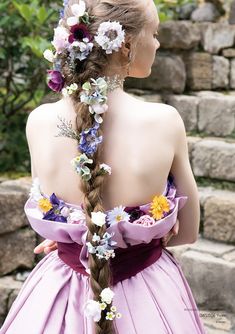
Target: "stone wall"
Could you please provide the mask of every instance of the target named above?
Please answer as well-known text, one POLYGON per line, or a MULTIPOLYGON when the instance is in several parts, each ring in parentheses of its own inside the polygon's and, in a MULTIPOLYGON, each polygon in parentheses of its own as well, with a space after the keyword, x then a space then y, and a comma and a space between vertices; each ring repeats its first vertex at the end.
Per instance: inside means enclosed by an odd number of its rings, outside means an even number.
POLYGON ((215 90, 222 90, 227 91, 235 88, 235 25, 231 25, 227 21, 215 23, 205 22, 194 22, 183 20, 179 21, 170 21, 160 24, 159 35, 159 41, 161 45, 157 52, 151 75, 147 78, 141 80, 129 77, 126 83, 126 87, 144 89, 161 92, 172 92, 180 94, 186 91, 215 90))

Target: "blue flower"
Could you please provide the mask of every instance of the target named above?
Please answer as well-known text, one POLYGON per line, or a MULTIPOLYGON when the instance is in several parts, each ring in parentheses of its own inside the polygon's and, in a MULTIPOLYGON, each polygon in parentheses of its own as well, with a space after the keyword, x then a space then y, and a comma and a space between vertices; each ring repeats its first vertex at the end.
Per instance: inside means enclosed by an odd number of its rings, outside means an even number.
POLYGON ((63 2, 63 6, 64 8, 60 10, 60 19, 63 19, 64 17, 64 12, 65 8, 68 4, 69 0, 64 0, 63 2))
POLYGON ((98 145, 102 142, 103 138, 102 136, 97 137, 97 131, 99 127, 99 125, 97 122, 94 127, 88 129, 81 132, 81 136, 79 145, 79 149, 83 152, 89 155, 90 155, 94 154, 97 150, 98 145))
POLYGON ((61 214, 60 212, 65 205, 65 202, 62 200, 58 199, 54 192, 50 197, 50 203, 51 203, 53 207, 48 211, 44 214, 43 219, 48 220, 56 221, 61 222, 67 222, 67 218, 62 215, 61 214))

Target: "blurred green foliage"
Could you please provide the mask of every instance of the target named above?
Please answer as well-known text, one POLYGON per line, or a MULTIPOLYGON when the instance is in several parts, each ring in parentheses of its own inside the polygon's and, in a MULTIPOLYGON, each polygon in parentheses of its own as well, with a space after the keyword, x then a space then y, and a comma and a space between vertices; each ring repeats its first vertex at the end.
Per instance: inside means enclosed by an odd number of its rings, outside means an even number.
POLYGON ((197 5, 198 1, 196 0, 154 0, 158 10, 158 14, 160 22, 163 22, 169 20, 175 20, 179 19, 179 15, 181 10, 183 6, 191 4, 193 4, 197 5))
POLYGON ((46 84, 46 70, 49 68, 48 63, 43 57, 43 52, 46 48, 51 46, 50 42, 53 37, 53 29, 56 25, 59 19, 59 11, 61 8, 61 1, 52 1, 32 0, 1 0, 0 7, 0 31, 1 35, 0 40, 0 171, 3 172, 11 170, 22 172, 30 170, 29 154, 25 134, 25 128, 28 112, 35 108, 40 102, 43 97, 50 91, 46 84))

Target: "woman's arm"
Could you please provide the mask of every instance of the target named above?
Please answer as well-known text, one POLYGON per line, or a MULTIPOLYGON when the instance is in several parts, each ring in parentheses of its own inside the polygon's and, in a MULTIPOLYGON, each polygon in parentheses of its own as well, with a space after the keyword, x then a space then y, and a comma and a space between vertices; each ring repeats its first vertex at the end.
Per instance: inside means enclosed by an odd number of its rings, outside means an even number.
POLYGON ((173 115, 173 123, 175 139, 175 153, 172 166, 171 171, 174 177, 174 182, 176 186, 178 195, 184 195, 188 196, 188 200, 182 209, 178 211, 179 229, 178 234, 173 236, 167 245, 168 246, 173 246, 191 243, 193 243, 197 240, 199 231, 200 217, 200 204, 198 191, 196 182, 190 165, 188 149, 187 138, 184 123, 179 113, 176 108, 171 107, 176 111, 172 113, 173 115))

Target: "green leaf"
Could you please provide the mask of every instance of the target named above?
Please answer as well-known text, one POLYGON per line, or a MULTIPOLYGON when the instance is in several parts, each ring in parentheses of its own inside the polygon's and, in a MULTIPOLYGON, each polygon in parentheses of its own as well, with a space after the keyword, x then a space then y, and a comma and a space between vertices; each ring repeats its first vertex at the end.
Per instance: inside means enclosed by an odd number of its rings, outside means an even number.
POLYGON ((48 41, 41 37, 37 36, 38 37, 23 37, 22 40, 22 46, 25 48, 29 47, 31 50, 37 57, 41 58, 44 52, 48 45, 48 41))
POLYGON ((0 59, 5 59, 6 57, 6 50, 4 48, 0 48, 0 59))
POLYGON ((17 9, 23 18, 28 22, 30 22, 30 20, 32 16, 32 11, 29 5, 24 4, 22 5, 18 3, 16 2, 18 1, 12 1, 14 5, 17 9))
POLYGON ((45 7, 43 6, 41 7, 40 7, 37 13, 37 17, 41 25, 42 24, 46 21, 46 20, 48 16, 48 14, 45 7))

